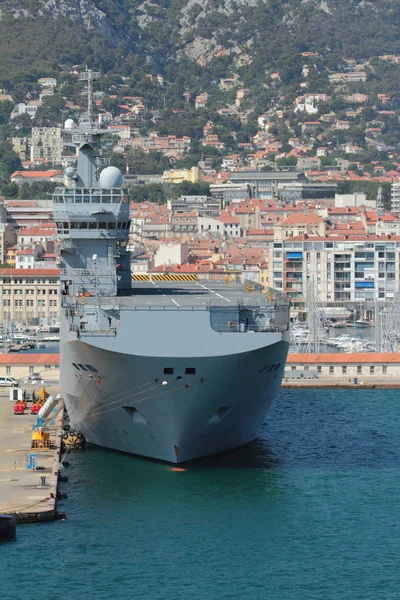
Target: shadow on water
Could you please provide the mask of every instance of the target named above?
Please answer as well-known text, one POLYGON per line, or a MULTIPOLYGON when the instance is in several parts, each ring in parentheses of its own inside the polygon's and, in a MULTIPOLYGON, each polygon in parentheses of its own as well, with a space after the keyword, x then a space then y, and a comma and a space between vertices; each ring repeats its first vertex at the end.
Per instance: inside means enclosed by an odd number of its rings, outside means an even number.
POLYGON ((98 451, 110 456, 120 456, 139 463, 157 465, 167 467, 172 469, 176 468, 191 469, 274 469, 279 467, 280 461, 279 457, 273 452, 267 440, 260 436, 258 438, 243 446, 215 454, 178 464, 168 463, 163 461, 126 453, 111 449, 101 447, 90 444, 87 445, 87 451, 98 451))
POLYGON ((278 468, 281 463, 279 456, 274 453, 267 441, 261 437, 244 446, 222 453, 216 455, 203 457, 191 462, 185 463, 181 466, 193 469, 267 469, 269 470, 278 468))

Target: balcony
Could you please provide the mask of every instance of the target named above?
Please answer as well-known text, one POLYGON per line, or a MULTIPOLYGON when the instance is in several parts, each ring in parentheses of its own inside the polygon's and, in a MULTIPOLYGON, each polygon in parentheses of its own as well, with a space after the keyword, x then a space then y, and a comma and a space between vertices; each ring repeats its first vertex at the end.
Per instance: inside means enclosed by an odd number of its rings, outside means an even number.
POLYGON ((287 273, 302 273, 303 271, 302 267, 298 268, 290 267, 288 267, 285 269, 287 273))
POLYGON ((350 254, 348 255, 336 255, 334 256, 334 260, 335 264, 344 262, 348 263, 347 262, 351 261, 351 256, 350 254))
POLYGON ((351 263, 344 262, 337 265, 336 262, 334 268, 335 272, 341 272, 345 270, 351 270, 351 263))
POLYGON ((335 283, 337 281, 351 281, 351 273, 335 273, 334 279, 335 283))
POLYGON ((341 292, 335 292, 334 297, 335 295, 335 301, 350 301, 351 299, 351 293, 341 292))
POLYGON ((342 283, 335 283, 334 289, 336 290, 334 291, 341 291, 347 289, 351 289, 351 283, 349 282, 346 282, 342 283))

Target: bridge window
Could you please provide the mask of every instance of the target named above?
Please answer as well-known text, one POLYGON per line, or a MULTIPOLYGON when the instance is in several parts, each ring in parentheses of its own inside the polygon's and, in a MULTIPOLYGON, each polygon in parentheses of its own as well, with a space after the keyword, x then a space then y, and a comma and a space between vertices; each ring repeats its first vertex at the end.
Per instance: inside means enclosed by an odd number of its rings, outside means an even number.
POLYGON ((97 229, 97 222, 89 222, 89 229, 93 229, 91 230, 97 229))
POLYGON ((100 222, 98 225, 99 229, 107 229, 107 223, 103 222, 100 222))
POLYGON ((109 229, 111 230, 115 230, 116 228, 116 223, 114 222, 110 222, 108 225, 109 229))
POLYGON ((91 365, 85 365, 89 371, 94 372, 92 373, 96 373, 98 372, 96 368, 95 368, 91 365))
POLYGON ((104 195, 106 196, 102 196, 102 202, 105 203, 111 203, 111 197, 108 195, 104 195))
POLYGON ((82 196, 80 195, 76 195, 75 198, 75 203, 82 203, 82 196))
POLYGON ((88 370, 85 365, 82 364, 78 364, 79 368, 84 371, 88 371, 88 370))
POLYGON ((86 222, 80 222, 79 225, 79 229, 88 229, 88 223, 86 222))

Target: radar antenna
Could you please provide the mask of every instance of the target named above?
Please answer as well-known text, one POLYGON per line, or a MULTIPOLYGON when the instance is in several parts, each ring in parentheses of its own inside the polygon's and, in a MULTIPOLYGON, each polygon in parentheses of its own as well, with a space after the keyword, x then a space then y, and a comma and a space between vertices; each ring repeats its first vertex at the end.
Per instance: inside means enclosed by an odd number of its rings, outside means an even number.
POLYGON ((88 123, 93 124, 93 81, 100 78, 100 72, 91 70, 86 67, 85 71, 81 72, 79 78, 82 81, 87 81, 87 111, 85 116, 88 123))

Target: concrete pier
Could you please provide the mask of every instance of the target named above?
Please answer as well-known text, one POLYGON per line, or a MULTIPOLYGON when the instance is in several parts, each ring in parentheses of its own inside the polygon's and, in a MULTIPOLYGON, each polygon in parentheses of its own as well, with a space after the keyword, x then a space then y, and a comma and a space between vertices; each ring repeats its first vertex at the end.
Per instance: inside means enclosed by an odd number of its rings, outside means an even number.
POLYGON ((311 379, 297 379, 291 378, 283 379, 281 387, 285 389, 327 388, 332 389, 373 389, 377 388, 382 389, 396 389, 400 388, 400 381, 398 378, 389 380, 375 379, 353 380, 355 379, 336 379, 333 377, 323 377, 325 378, 311 379))
MULTIPOLYGON (((15 515, 18 522, 32 522, 53 520, 56 516, 56 498, 57 492, 63 408, 62 403, 57 408, 57 412, 52 413, 51 420, 55 419, 53 425, 46 426, 46 430, 50 432, 51 449, 47 450, 39 449, 31 449, 32 426, 36 421, 36 417, 30 414, 30 402, 28 402, 24 415, 14 415, 14 402, 9 400, 10 388, 0 388, 0 512, 15 515), (32 468, 26 468, 30 462, 32 468), (36 455, 32 461, 31 455, 36 455)), ((58 393, 54 387, 50 393, 58 393)), ((32 390, 27 386, 28 393, 32 390)))

